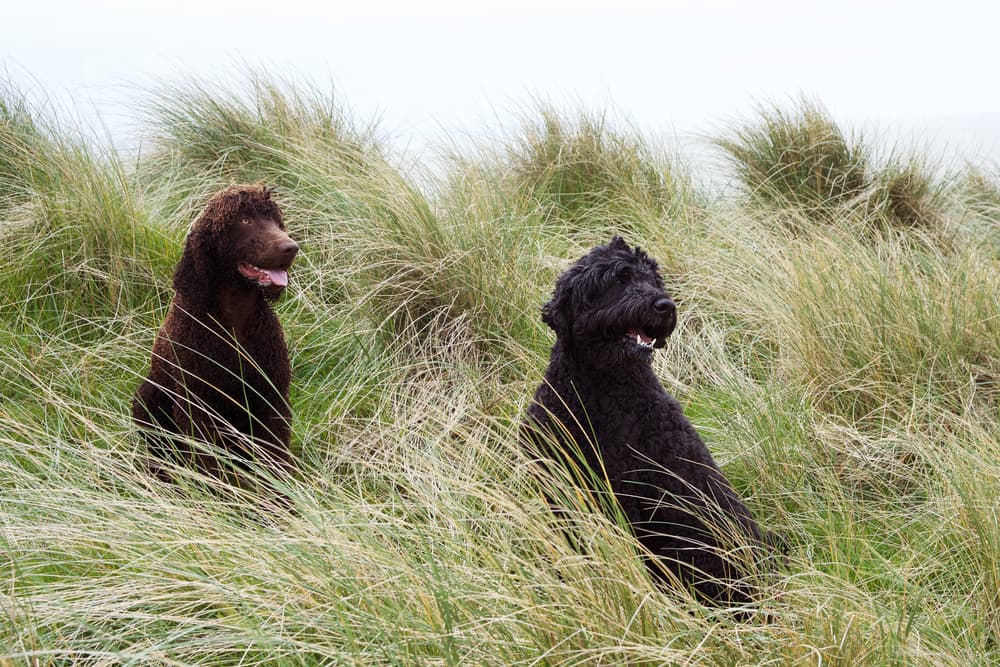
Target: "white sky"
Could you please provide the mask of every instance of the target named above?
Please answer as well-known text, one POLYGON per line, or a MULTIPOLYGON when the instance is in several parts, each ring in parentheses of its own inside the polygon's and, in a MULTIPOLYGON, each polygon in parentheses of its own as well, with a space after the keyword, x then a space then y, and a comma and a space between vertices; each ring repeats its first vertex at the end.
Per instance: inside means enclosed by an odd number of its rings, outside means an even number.
POLYGON ((85 118, 97 110, 117 140, 141 104, 143 91, 156 80, 179 81, 192 74, 232 82, 241 62, 332 88, 359 121, 379 115, 382 129, 398 139, 424 141, 504 123, 540 97, 566 108, 610 109, 649 132, 704 131, 749 114, 756 101, 783 101, 803 93, 823 103, 839 120, 872 121, 921 128, 943 123, 951 135, 995 145, 1000 135, 1000 3, 959 0, 939 3, 853 0, 818 3, 773 0, 666 2, 611 1, 403 2, 392 0, 360 0, 353 2, 175 0, 171 2, 10 0, 0 13, 0 60, 19 89, 76 107, 85 118))

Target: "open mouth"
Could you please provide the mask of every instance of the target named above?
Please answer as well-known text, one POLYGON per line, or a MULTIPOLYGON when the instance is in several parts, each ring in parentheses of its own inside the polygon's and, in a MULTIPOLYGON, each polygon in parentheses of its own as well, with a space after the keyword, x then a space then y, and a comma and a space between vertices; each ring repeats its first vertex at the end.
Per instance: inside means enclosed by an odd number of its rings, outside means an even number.
POLYGON ((654 349, 655 343, 656 342, 654 337, 648 335, 644 329, 638 328, 634 329, 630 329, 624 336, 624 340, 628 341, 635 344, 641 348, 650 350, 654 349))
POLYGON ((258 283, 262 287, 270 287, 283 288, 287 286, 288 282, 288 274, 286 270, 280 269, 263 269, 246 262, 239 262, 238 269, 243 276, 258 283))

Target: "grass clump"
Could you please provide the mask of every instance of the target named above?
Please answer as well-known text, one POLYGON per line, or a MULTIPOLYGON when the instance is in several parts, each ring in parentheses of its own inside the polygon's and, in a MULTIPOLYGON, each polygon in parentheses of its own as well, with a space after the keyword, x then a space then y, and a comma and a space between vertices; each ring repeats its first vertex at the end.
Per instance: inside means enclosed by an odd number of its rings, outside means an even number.
POLYGON ((874 160, 872 148, 860 134, 846 134, 819 103, 803 99, 790 111, 778 106, 760 107, 755 120, 716 140, 734 171, 738 182, 752 200, 765 209, 794 209, 814 220, 834 222, 839 218, 860 216, 878 228, 934 227, 938 223, 944 203, 942 190, 932 169, 922 159, 891 154, 882 166, 874 160))
POLYGON ((23 201, 24 196, 47 162, 47 154, 51 147, 48 139, 36 123, 31 105, 18 90, 9 85, 0 85, 0 207, 5 207, 23 201))
POLYGON ((724 151, 740 183, 752 198, 766 207, 796 207, 819 214, 829 213, 861 196, 868 184, 870 167, 865 147, 851 137, 846 136, 825 110, 817 104, 803 100, 795 110, 787 111, 777 106, 758 108, 756 121, 736 130, 730 137, 717 139, 715 143, 724 151))
POLYGON ((916 228, 933 229, 941 227, 943 223, 943 211, 946 206, 946 199, 943 184, 934 177, 934 170, 925 159, 912 155, 908 157, 890 157, 885 167, 878 172, 874 198, 871 205, 882 217, 892 222, 892 226, 898 228, 916 228))
POLYGON ((204 172, 219 170, 238 180, 251 181, 266 175, 289 174, 289 164, 281 158, 318 146, 337 150, 343 160, 362 166, 365 149, 374 146, 374 138, 350 124, 346 113, 333 97, 309 86, 258 74, 251 71, 243 74, 240 88, 227 88, 206 80, 193 80, 178 84, 168 84, 158 89, 148 122, 158 130, 155 143, 158 149, 177 155, 186 168, 204 172))
POLYGON ((173 230, 148 223, 142 194, 116 152, 96 147, 58 127, 56 122, 22 101, 0 101, 5 117, 0 133, 5 148, 0 187, 10 193, 0 226, 0 241, 7 250, 0 262, 0 307, 12 315, 25 314, 64 323, 67 316, 109 316, 147 303, 161 295, 153 276, 168 271, 174 257, 170 247, 176 236, 173 230))
POLYGON ((546 214, 571 227, 591 227, 617 220, 619 225, 652 218, 659 220, 682 211, 690 191, 686 178, 636 133, 625 133, 615 129, 605 114, 580 113, 575 117, 562 114, 551 108, 542 108, 537 121, 526 123, 518 139, 509 145, 508 161, 514 180, 514 187, 539 205, 546 214))
POLYGON ((997 177, 997 171, 995 167, 991 170, 970 165, 962 172, 956 175, 956 182, 953 188, 965 214, 960 226, 968 237, 981 240, 985 244, 996 248, 1000 247, 1000 181, 997 177))

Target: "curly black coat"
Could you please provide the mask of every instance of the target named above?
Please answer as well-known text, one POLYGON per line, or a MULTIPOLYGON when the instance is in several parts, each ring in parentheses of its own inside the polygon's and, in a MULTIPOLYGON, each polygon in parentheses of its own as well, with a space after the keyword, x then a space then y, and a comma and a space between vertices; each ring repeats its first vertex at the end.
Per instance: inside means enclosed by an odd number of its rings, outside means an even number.
POLYGON ((277 297, 287 284, 287 272, 299 248, 287 234, 280 209, 262 184, 227 187, 212 197, 193 225, 173 277, 174 296, 165 320, 155 340, 149 376, 139 386, 133 402, 133 419, 145 433, 150 451, 150 467, 160 478, 169 479, 167 462, 196 466, 201 472, 221 478, 231 463, 212 455, 211 449, 195 445, 190 438, 210 443, 240 458, 261 460, 279 473, 291 470, 289 447, 291 413, 288 402, 290 371, 287 348, 280 323, 268 302, 277 297))
POLYGON ((724 557, 724 551, 738 544, 765 547, 766 538, 713 459, 677 401, 665 391, 650 365, 654 349, 663 347, 676 322, 675 306, 665 292, 656 262, 639 249, 632 249, 618 236, 608 245, 596 247, 559 277, 552 300, 543 306, 543 320, 557 333, 548 368, 528 410, 524 430, 543 457, 558 461, 574 450, 584 459, 591 473, 583 482, 600 495, 605 479, 640 542, 655 558, 648 562, 652 573, 663 576, 664 566, 705 600, 742 603, 751 600, 749 584, 741 580, 737 559, 724 557))

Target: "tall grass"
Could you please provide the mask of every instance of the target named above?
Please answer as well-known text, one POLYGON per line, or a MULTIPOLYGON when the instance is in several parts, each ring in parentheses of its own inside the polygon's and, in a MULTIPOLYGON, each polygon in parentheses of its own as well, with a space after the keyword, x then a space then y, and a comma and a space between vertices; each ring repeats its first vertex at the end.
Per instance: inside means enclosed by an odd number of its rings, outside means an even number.
POLYGON ((31 309, 58 320, 69 312, 87 315, 110 315, 125 309, 140 308, 163 292, 157 288, 153 273, 165 271, 176 258, 172 251, 177 236, 169 230, 146 224, 138 192, 121 158, 114 151, 97 148, 65 131, 46 111, 34 108, 13 92, 0 99, 0 113, 5 116, 0 132, 5 164, 0 169, 0 193, 7 192, 0 241, 6 250, 0 264, 0 308, 16 310, 31 309))
POLYGON ((812 210, 840 206, 860 196, 867 185, 870 169, 865 146, 854 138, 846 136, 820 105, 804 100, 798 109, 787 111, 777 106, 759 108, 756 122, 736 129, 730 137, 717 139, 717 144, 726 152, 741 182, 750 195, 766 205, 777 206, 796 205, 812 210))
MULTIPOLYGON (((223 91, 203 82, 182 84, 149 101, 155 146, 132 167, 109 147, 94 147, 7 88, 2 141, 21 146, 0 161, 0 232, 7 248, 0 289, 0 662, 15 664, 928 664, 994 664, 1000 657, 998 405, 1000 401, 1000 262, 990 196, 998 187, 988 171, 947 183, 948 206, 933 205, 935 223, 903 224, 874 197, 853 206, 849 140, 841 162, 829 158, 830 136, 805 137, 793 164, 828 165, 828 172, 779 181, 787 193, 767 201, 696 189, 677 160, 649 140, 593 117, 544 112, 501 142, 449 157, 441 173, 414 174, 394 162, 391 146, 322 91, 253 74, 240 90, 223 91), (680 310, 677 332, 655 361, 659 377, 683 403, 726 473, 764 525, 782 532, 792 546, 786 566, 764 580, 762 596, 749 618, 701 606, 685 592, 660 590, 647 575, 634 538, 562 474, 541 471, 518 438, 519 419, 543 370, 551 337, 537 313, 561 268, 616 230, 658 257, 680 310), (165 486, 139 466, 143 446, 128 418, 129 399, 144 372, 185 228, 209 192, 236 179, 273 183, 302 251, 278 308, 293 357, 293 444, 302 468, 285 486, 294 510, 274 510, 251 490, 211 491, 212 482, 165 486), (553 516, 545 498, 563 496, 569 515, 553 516), (958 230, 943 244, 937 229, 958 230)), ((875 168, 865 161, 862 192, 871 193, 877 174, 907 173, 910 158, 888 156, 875 168)))
POLYGON ((586 226, 596 221, 618 220, 619 226, 633 220, 671 215, 681 209, 690 189, 685 176, 657 154, 635 131, 628 133, 618 130, 607 115, 581 112, 574 117, 551 108, 541 107, 537 118, 526 122, 520 136, 508 146, 508 159, 515 187, 541 206, 544 212, 557 218, 569 227, 586 226))
POLYGON ((888 156, 879 161, 874 146, 859 133, 845 133, 821 104, 803 98, 790 110, 776 105, 759 107, 755 118, 715 140, 735 173, 738 182, 752 200, 771 210, 789 208, 797 210, 814 220, 828 220, 857 214, 877 229, 903 227, 932 228, 941 222, 941 209, 945 208, 944 193, 933 167, 925 157, 890 152, 888 156))
POLYGON ((45 162, 44 157, 49 148, 47 139, 34 120, 30 104, 20 92, 9 85, 3 85, 0 89, 0 149, 0 204, 7 206, 20 200, 26 188, 34 179, 34 174, 45 162))

